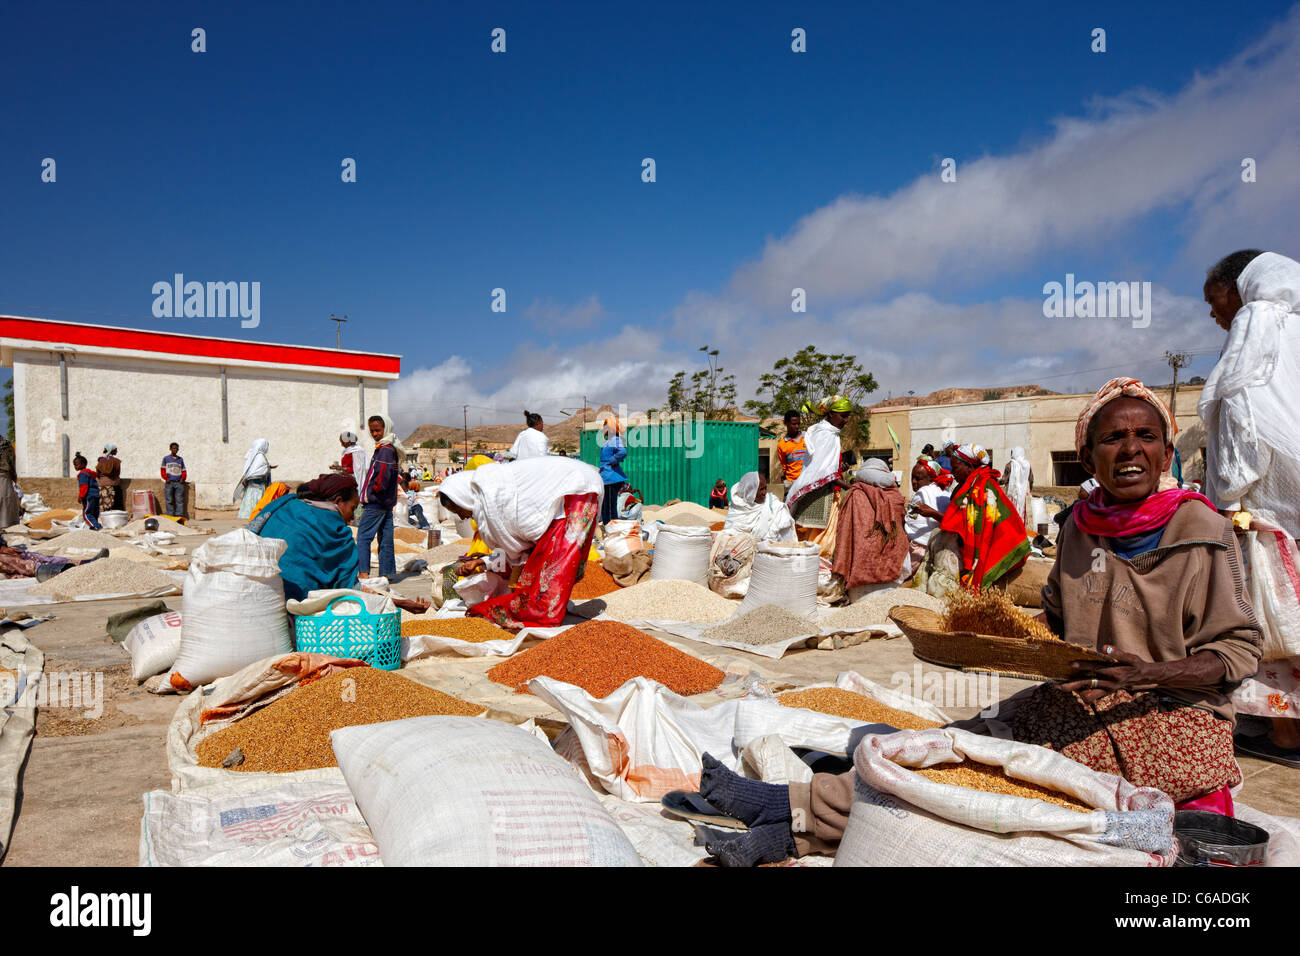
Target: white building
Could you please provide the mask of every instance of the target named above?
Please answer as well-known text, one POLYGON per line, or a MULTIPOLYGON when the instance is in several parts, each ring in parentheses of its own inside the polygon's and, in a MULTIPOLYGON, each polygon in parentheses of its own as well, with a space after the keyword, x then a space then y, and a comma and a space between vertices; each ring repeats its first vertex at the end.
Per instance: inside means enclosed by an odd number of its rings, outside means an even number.
POLYGON ((388 411, 387 384, 399 376, 400 356, 116 328, 0 315, 0 364, 14 369, 15 441, 17 471, 20 477, 51 478, 72 476, 72 457, 80 450, 93 465, 106 442, 116 443, 124 478, 158 478, 162 459, 172 441, 179 443, 199 508, 228 507, 248 449, 258 437, 268 439, 276 478, 305 481, 324 471, 341 455, 337 434, 347 428, 365 437, 365 416, 388 411))

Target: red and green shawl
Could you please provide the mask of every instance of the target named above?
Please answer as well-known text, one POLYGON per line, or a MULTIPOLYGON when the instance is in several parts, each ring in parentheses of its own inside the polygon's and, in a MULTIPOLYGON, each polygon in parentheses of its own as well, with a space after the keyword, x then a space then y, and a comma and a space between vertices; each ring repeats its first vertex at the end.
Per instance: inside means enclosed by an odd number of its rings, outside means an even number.
POLYGON ((1022 519, 998 483, 999 473, 990 467, 982 467, 974 470, 952 498, 940 525, 941 530, 957 534, 962 540, 962 561, 966 586, 975 591, 987 587, 1023 563, 1031 551, 1022 519))

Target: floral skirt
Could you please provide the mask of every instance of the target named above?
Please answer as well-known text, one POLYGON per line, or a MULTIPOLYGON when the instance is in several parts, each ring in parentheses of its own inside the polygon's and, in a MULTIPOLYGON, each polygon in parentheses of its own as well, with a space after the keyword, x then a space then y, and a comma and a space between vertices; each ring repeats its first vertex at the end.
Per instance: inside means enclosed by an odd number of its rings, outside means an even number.
POLYGON ((589 494, 565 496, 563 516, 553 522, 537 543, 511 591, 475 605, 469 609, 468 615, 483 617, 504 628, 516 630, 529 626, 552 626, 562 623, 572 589, 585 571, 598 514, 599 494, 589 494))
POLYGON ((1241 782, 1241 771, 1234 757, 1232 724, 1203 709, 1174 704, 1170 710, 1155 693, 1116 691, 1091 704, 1078 694, 1062 691, 1050 684, 1040 686, 1010 719, 1015 740, 1045 746, 1095 770, 1120 776, 1137 786, 1151 787, 1164 791, 1177 805, 1241 782))

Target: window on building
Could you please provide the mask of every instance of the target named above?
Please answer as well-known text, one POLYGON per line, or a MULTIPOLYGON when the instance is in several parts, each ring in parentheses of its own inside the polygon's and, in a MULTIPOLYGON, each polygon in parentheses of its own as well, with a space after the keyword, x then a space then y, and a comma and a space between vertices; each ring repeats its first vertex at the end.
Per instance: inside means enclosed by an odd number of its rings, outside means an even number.
POLYGON ((1053 484, 1060 486, 1080 485, 1090 477, 1079 460, 1078 452, 1073 451, 1053 451, 1051 454, 1053 466, 1053 484))

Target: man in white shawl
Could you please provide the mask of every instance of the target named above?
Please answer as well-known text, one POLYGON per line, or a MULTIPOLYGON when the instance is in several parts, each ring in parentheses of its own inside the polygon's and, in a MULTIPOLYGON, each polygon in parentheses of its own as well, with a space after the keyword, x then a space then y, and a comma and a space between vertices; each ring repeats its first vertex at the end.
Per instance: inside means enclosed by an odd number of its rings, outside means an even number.
MULTIPOLYGON (((1294 607, 1300 596, 1289 574, 1282 573, 1273 587, 1261 590, 1265 565, 1283 568, 1295 561, 1294 541, 1300 537, 1300 349, 1300 263, 1278 253, 1243 250, 1227 256, 1208 271, 1203 291, 1213 319, 1229 333, 1221 355, 1202 391, 1197 411, 1207 427, 1205 495, 1248 536, 1246 543, 1255 611, 1266 637, 1266 650, 1300 642, 1300 624, 1291 613, 1269 613, 1274 608, 1294 607)), ((1269 735, 1236 738, 1238 752, 1300 768, 1300 678, 1300 657, 1266 660, 1256 677, 1245 681, 1232 697, 1239 714, 1274 718, 1269 735)))
POLYGON ((852 410, 852 403, 841 394, 825 398, 816 408, 824 417, 805 432, 805 440, 808 456, 799 476, 786 491, 785 503, 798 527, 806 531, 800 536, 807 539, 815 537, 829 526, 836 488, 848 489, 849 483, 841 478, 841 453, 840 434, 852 410))
POLYGON ((497 554, 484 562, 499 573, 523 565, 511 591, 470 607, 469 614, 486 618, 514 631, 525 626, 552 626, 562 622, 570 593, 584 574, 604 489, 599 471, 588 464, 564 457, 548 456, 507 464, 485 464, 472 471, 458 473, 444 480, 440 489, 442 505, 463 519, 472 517, 485 544, 497 554))
POLYGON ((756 541, 796 541, 794 522, 784 504, 767 493, 767 477, 754 470, 745 474, 732 486, 730 503, 723 530, 741 532, 751 535, 756 541))

